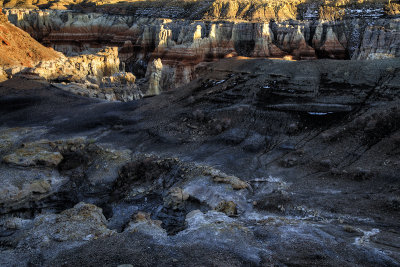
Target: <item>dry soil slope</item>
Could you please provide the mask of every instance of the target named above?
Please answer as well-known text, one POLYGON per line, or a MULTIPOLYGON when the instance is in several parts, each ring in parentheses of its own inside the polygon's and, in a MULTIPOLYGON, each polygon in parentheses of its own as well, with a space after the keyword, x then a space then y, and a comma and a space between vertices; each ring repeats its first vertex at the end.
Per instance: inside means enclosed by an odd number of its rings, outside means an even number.
POLYGON ((32 67, 37 62, 53 59, 59 57, 59 53, 58 53, 52 49, 45 47, 35 40, 27 33, 11 24, 3 14, 0 8, 0 67, 6 69, 7 67, 18 66, 32 67))

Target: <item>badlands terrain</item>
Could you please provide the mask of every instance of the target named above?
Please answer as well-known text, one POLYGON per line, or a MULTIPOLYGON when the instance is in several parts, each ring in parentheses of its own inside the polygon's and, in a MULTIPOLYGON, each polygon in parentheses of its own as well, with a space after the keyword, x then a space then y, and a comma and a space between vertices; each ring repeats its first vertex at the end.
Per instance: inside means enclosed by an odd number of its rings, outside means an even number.
POLYGON ((400 266, 400 1, 313 0, 283 1, 269 0, 142 1, 0 0, 0 140, 0 266, 362 266, 400 266))

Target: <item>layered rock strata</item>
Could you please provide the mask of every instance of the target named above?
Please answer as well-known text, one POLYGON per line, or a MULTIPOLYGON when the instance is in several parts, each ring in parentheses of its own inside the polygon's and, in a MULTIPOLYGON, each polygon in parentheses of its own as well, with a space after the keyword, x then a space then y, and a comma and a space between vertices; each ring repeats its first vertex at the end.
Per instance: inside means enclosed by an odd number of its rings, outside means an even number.
POLYGON ((111 76, 103 77, 101 82, 94 76, 89 76, 85 79, 81 80, 81 82, 69 82, 53 83, 54 86, 60 89, 71 92, 75 94, 87 97, 93 98, 97 98, 106 100, 111 101, 120 101, 125 102, 134 100, 142 98, 144 96, 142 92, 135 83, 135 77, 132 73, 118 72, 111 76))
POLYGON ((176 48, 183 57, 188 59, 205 57, 214 58, 222 57, 233 51, 243 56, 278 57, 289 54, 299 58, 321 58, 325 57, 338 58, 366 59, 368 54, 385 52, 394 56, 399 56, 399 19, 375 18, 361 18, 355 17, 345 20, 315 20, 272 22, 265 22, 203 21, 138 18, 129 16, 94 13, 85 14, 66 11, 59 11, 41 10, 37 11, 25 10, 5 10, 11 22, 30 33, 33 37, 41 42, 67 54, 80 52, 86 49, 97 49, 105 45, 116 45, 120 47, 121 60, 126 61, 133 55, 140 58, 150 53, 167 50, 171 56, 176 48))
MULTIPOLYGON (((195 78, 194 71, 198 63, 234 56, 309 59, 329 58, 340 59, 366 59, 400 57, 400 20, 385 14, 383 7, 360 6, 347 7, 346 16, 336 18, 321 10, 312 11, 312 6, 307 6, 299 20, 274 19, 264 12, 264 22, 242 21, 229 21, 230 15, 222 10, 211 16, 212 20, 157 19, 134 15, 113 15, 102 13, 85 13, 55 10, 36 10, 16 9, 6 10, 9 19, 17 26, 27 31, 40 42, 68 55, 73 55, 84 50, 95 51, 107 45, 118 46, 120 59, 125 65, 127 70, 140 77, 149 77, 159 75, 151 73, 153 60, 160 58, 163 66, 162 74, 159 78, 160 90, 167 90, 187 83, 195 78), (214 18, 222 18, 226 20, 215 21, 214 18)), ((155 90, 149 85, 148 91, 155 90)))
POLYGON ((206 0, 202 1, 192 0, 155 0, 151 1, 131 0, 107 0, 103 1, 87 0, 74 0, 70 1, 60 0, 51 1, 47 0, 1 0, 0 4, 7 8, 43 9, 62 10, 72 10, 84 12, 96 12, 112 14, 125 14, 137 17, 158 17, 180 19, 239 19, 255 21, 267 21, 272 20, 282 21, 292 19, 308 19, 312 18, 331 19, 345 18, 351 16, 370 17, 380 15, 392 16, 398 14, 400 5, 398 1, 376 0, 318 0, 314 1, 304 0, 272 0, 268 1, 256 0, 206 0), (358 12, 358 9, 365 9, 367 12, 358 12))
POLYGON ((60 53, 53 52, 58 56, 57 59, 42 61, 30 67, 22 66, 3 66, 4 70, 4 80, 17 76, 21 76, 30 79, 38 79, 43 78, 52 82, 55 87, 78 95, 112 101, 129 101, 141 98, 143 95, 135 83, 136 77, 131 73, 123 72, 119 72, 120 61, 118 55, 118 51, 117 47, 111 48, 108 47, 94 54, 84 54, 72 57, 67 57, 60 53))
POLYGON ((73 57, 61 57, 57 60, 41 62, 34 68, 27 70, 28 73, 37 75, 51 81, 56 82, 54 85, 59 88, 76 94, 88 97, 97 98, 113 101, 129 101, 141 98, 143 95, 135 83, 136 77, 131 73, 119 72, 120 62, 118 55, 118 49, 115 47, 112 48, 108 47, 94 54, 85 54, 73 57))

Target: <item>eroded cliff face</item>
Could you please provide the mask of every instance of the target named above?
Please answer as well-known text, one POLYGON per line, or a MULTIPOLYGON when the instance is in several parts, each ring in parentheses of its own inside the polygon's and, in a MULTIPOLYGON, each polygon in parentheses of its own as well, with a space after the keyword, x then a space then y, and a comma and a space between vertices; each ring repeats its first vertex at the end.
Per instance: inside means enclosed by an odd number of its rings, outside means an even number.
POLYGON ((62 56, 56 60, 44 61, 31 68, 24 71, 24 75, 36 75, 52 82, 54 86, 60 89, 84 96, 94 98, 98 98, 113 101, 131 101, 142 97, 142 93, 135 83, 136 78, 131 72, 120 72, 120 61, 117 47, 107 47, 94 54, 85 54, 77 56, 69 57, 62 56))
MULTIPOLYGON (((127 70, 133 72, 138 78, 157 76, 159 87, 156 92, 178 87, 196 78, 195 69, 201 62, 234 56, 300 59, 318 59, 322 58, 343 59, 364 59, 400 57, 400 19, 396 17, 396 3, 377 2, 361 4, 355 1, 311 2, 294 1, 257 5, 241 1, 210 1, 207 7, 199 8, 202 12, 199 20, 195 20, 185 12, 181 13, 170 7, 150 7, 147 13, 138 8, 124 15, 100 12, 80 12, 64 10, 42 10, 10 9, 6 10, 9 20, 19 27, 25 30, 42 43, 68 55, 74 55, 83 51, 96 51, 103 46, 118 46, 120 59, 127 70), (152 75, 150 63, 159 58, 163 65, 161 73, 152 75), (148 18, 153 17, 169 17, 169 19, 148 18)), ((147 88, 154 92, 154 78, 147 88)), ((105 6, 100 5, 95 11, 104 11, 105 6)))
MULTIPOLYGON (((207 54, 212 57, 224 56, 233 49, 238 55, 253 56, 279 56, 289 54, 299 58, 306 57, 329 57, 338 58, 349 57, 361 59, 367 57, 359 51, 355 51, 355 47, 364 50, 372 40, 381 40, 371 46, 376 50, 386 49, 387 53, 398 56, 400 20, 384 18, 378 11, 370 18, 354 16, 353 18, 344 20, 307 20, 276 22, 272 21, 265 22, 211 21, 206 20, 202 21, 141 18, 129 16, 94 13, 87 14, 64 11, 39 10, 35 11, 29 10, 14 9, 5 11, 10 21, 31 34, 36 39, 65 53, 79 52, 89 48, 98 48, 106 44, 118 45, 122 48, 121 59, 126 60, 133 54, 141 50, 146 53, 157 51, 157 48, 183 48, 178 46, 183 45, 191 50, 207 50, 203 51, 189 51, 184 54, 197 57, 202 54, 207 54)), ((377 52, 372 49, 369 53, 377 52)))
POLYGON ((67 57, 63 56, 56 60, 44 61, 35 66, 31 71, 48 80, 60 79, 61 80, 80 81, 85 80, 90 76, 99 81, 101 81, 103 77, 112 75, 118 72, 119 70, 120 61, 118 55, 118 47, 110 48, 108 47, 95 54, 90 54, 71 57, 67 57))

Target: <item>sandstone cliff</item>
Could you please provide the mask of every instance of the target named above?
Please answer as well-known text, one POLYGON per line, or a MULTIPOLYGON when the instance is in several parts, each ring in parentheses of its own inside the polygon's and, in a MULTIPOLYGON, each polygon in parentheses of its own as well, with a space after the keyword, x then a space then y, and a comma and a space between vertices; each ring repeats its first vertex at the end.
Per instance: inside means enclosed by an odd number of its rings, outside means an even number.
POLYGON ((111 101, 131 101, 142 97, 142 93, 135 83, 136 78, 132 73, 126 72, 119 72, 120 62, 118 55, 118 47, 107 47, 94 54, 84 54, 72 57, 67 57, 63 56, 55 60, 45 61, 41 62, 33 68, 26 70, 25 73, 39 76, 53 82, 53 85, 63 90, 87 97, 104 99, 111 101))
POLYGON ((332 58, 337 59, 363 59, 400 57, 400 20, 383 18, 360 18, 354 17, 350 19, 329 21, 317 20, 270 22, 202 21, 138 18, 125 15, 110 15, 99 13, 77 13, 66 11, 51 11, 7 10, 8 17, 16 25, 32 34, 37 40, 69 55, 73 55, 84 50, 97 51, 99 47, 110 45, 120 47, 119 58, 125 65, 127 70, 133 72, 140 77, 144 77, 146 72, 152 70, 146 66, 155 59, 160 58, 163 65, 163 73, 160 79, 161 86, 164 90, 184 84, 193 79, 193 72, 196 65, 204 61, 210 61, 229 56, 268 57, 272 58, 290 56, 296 59, 332 58))
POLYGON ((256 23, 244 21, 240 22, 230 21, 203 21, 139 18, 123 15, 111 15, 99 13, 78 13, 66 11, 41 11, 17 10, 13 9, 6 12, 11 22, 28 32, 36 39, 43 43, 67 54, 71 54, 88 49, 97 50, 100 46, 120 46, 120 57, 122 61, 127 61, 133 54, 137 58, 144 57, 153 52, 168 50, 169 54, 174 54, 174 50, 181 50, 177 53, 187 58, 220 58, 234 51, 239 55, 245 56, 276 57, 289 54, 299 58, 352 58, 364 59, 368 58, 368 53, 385 53, 399 56, 399 30, 400 20, 384 18, 379 12, 375 17, 363 18, 356 15, 344 20, 310 20, 256 23))
POLYGON ((106 48, 95 54, 85 54, 73 57, 61 57, 55 60, 41 62, 30 71, 49 80, 55 80, 84 81, 89 77, 93 77, 98 84, 104 76, 110 76, 118 72, 120 62, 118 56, 118 49, 114 47, 115 48, 106 48))
MULTIPOLYGON (((400 23, 397 2, 377 1, 255 1, 235 1, 217 0, 215 1, 156 1, 148 2, 128 1, 123 3, 116 1, 103 1, 93 5, 67 1, 69 10, 43 10, 9 9, 5 11, 10 21, 30 34, 42 43, 70 56, 86 51, 94 52, 104 46, 118 46, 120 60, 126 68, 140 78, 152 77, 150 63, 159 58, 163 66, 161 74, 157 73, 159 87, 165 90, 185 84, 195 77, 194 70, 201 62, 234 56, 309 59, 331 58, 336 59, 367 59, 400 57, 400 23)), ((59 1, 54 3, 63 4, 59 1)))

